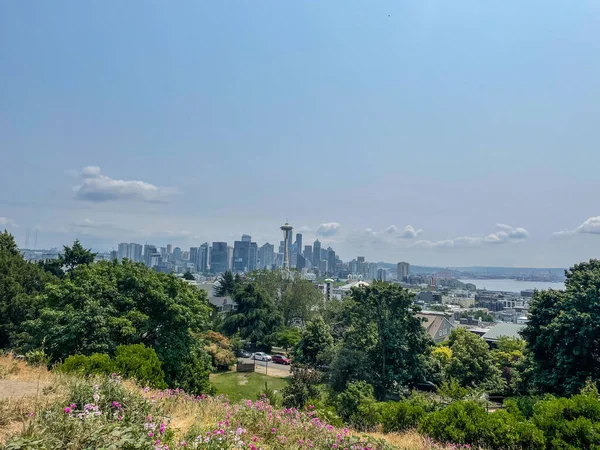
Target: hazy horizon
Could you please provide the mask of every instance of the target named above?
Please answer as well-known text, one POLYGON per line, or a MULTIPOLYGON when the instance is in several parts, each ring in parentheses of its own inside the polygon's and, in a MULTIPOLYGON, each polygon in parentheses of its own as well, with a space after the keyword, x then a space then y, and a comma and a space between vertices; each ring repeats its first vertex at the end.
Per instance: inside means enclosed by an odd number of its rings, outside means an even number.
POLYGON ((80 2, 5 2, 0 5, 0 147, 2 151, 0 186, 0 229, 9 229, 23 248, 27 231, 38 234, 38 249, 69 244, 78 237, 85 246, 108 251, 122 241, 188 247, 214 241, 234 242, 245 232, 260 244, 282 240, 278 228, 286 219, 303 234, 305 245, 319 238, 325 247, 332 246, 344 261, 361 255, 372 261, 404 261, 423 266, 567 267, 600 254, 600 188, 597 119, 600 115, 600 3, 591 0, 566 4, 555 1, 485 3, 474 1, 400 3, 389 1, 358 3, 335 1, 312 4, 270 1, 256 2, 80 2))

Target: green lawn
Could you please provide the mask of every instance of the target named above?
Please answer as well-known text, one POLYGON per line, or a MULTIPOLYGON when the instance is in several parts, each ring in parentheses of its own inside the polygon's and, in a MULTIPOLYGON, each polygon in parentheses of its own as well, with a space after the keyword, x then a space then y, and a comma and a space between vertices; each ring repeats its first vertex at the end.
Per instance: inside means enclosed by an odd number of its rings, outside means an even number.
POLYGON ((261 374, 251 372, 247 373, 227 372, 223 373, 211 374, 210 380, 215 387, 218 394, 226 394, 233 403, 243 399, 249 399, 256 400, 258 395, 264 390, 265 382, 267 383, 269 388, 274 390, 279 391, 288 384, 288 380, 284 378, 271 377, 261 374))

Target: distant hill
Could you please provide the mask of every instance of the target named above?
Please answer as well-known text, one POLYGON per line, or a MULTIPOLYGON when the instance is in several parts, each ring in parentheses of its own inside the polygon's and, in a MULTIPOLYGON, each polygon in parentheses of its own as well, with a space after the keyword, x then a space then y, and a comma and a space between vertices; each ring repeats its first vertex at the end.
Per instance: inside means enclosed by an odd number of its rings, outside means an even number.
MULTIPOLYGON (((491 276, 495 275, 500 276, 514 276, 526 274, 533 275, 546 275, 550 274, 557 277, 563 277, 566 269, 562 268, 522 268, 506 267, 484 266, 449 267, 425 266, 410 265, 410 272, 414 274, 425 274, 438 272, 444 270, 449 270, 453 272, 466 272, 474 274, 486 274, 491 276)), ((397 264, 384 262, 377 262, 379 266, 389 269, 395 269, 397 264)))

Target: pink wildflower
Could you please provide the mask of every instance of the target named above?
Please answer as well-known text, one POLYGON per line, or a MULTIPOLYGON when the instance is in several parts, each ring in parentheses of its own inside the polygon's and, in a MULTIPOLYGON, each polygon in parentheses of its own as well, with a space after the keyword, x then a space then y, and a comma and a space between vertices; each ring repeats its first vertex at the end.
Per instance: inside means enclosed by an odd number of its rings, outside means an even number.
POLYGON ((69 407, 65 407, 63 410, 65 414, 70 414, 71 412, 71 408, 69 407))
POLYGON ((153 437, 154 436, 153 432, 149 431, 151 432, 148 432, 148 437, 153 437))

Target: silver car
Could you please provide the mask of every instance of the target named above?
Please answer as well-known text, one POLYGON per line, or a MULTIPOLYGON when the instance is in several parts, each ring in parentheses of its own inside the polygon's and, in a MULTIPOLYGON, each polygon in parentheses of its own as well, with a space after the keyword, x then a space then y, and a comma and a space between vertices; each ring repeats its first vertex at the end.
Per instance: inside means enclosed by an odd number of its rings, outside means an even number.
POLYGON ((253 354, 252 359, 256 360, 267 361, 269 362, 272 361, 272 357, 267 354, 263 352, 257 352, 253 354))

